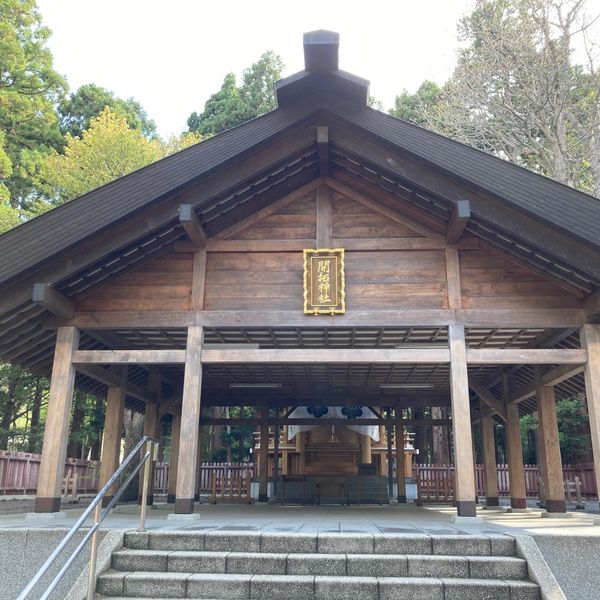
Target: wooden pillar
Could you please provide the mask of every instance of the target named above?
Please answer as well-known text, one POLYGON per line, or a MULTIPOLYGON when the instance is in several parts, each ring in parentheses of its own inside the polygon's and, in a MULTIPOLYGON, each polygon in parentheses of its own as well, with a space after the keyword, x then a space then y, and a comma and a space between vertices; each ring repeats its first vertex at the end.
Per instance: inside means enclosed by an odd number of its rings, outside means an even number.
POLYGON ((201 354, 203 339, 203 326, 188 326, 181 419, 180 452, 180 457, 178 461, 175 513, 180 514, 193 514, 195 487, 197 472, 197 458, 201 404, 202 371, 201 354))
POLYGON ((79 341, 79 331, 73 327, 59 327, 57 333, 44 437, 41 462, 34 511, 43 513, 56 512, 60 511, 61 489, 65 462, 75 376, 75 369, 72 363, 73 352, 78 349, 79 341))
POLYGON ((298 453, 297 466, 297 474, 302 475, 304 474, 305 466, 305 434, 302 432, 298 432, 295 437, 296 451, 298 453))
POLYGON ((493 418, 489 415, 481 415, 481 430, 485 480, 486 500, 486 506, 499 506, 499 499, 497 479, 497 466, 493 418))
POLYGON ((360 436, 361 460, 361 464, 372 464, 372 439, 369 435, 360 436))
POLYGON ((181 415, 173 415, 171 433, 171 444, 169 458, 169 475, 167 497, 167 503, 176 503, 176 497, 178 474, 179 457, 180 453, 181 423, 181 415))
POLYGON ((397 501, 400 503, 407 503, 406 492, 405 467, 404 442, 404 429, 402 409, 397 407, 395 409, 395 436, 396 472, 397 494, 397 501))
POLYGON ((518 404, 514 403, 509 403, 508 400, 512 386, 509 378, 506 374, 503 378, 503 391, 506 414, 505 430, 511 503, 512 509, 527 509, 525 474, 524 469, 518 404))
POLYGON ((540 439, 543 447, 542 458, 544 462, 544 481, 546 496, 546 510, 550 513, 562 513, 566 512, 562 466, 556 408, 555 392, 554 387, 541 385, 541 369, 536 366, 536 393, 538 405, 538 415, 540 431, 540 439))
POLYGON ((594 466, 597 485, 600 495, 600 325, 584 325, 581 330, 581 340, 582 348, 586 349, 588 354, 588 359, 584 370, 586 390, 586 394, 589 423, 594 461, 594 466))
MULTIPOLYGON (((159 420, 158 413, 162 381, 161 375, 153 372, 148 375, 147 390, 156 396, 156 402, 145 402, 144 425, 144 436, 148 436, 157 439, 159 435, 159 420)), ((147 505, 153 505, 154 479, 154 471, 155 463, 153 460, 150 477, 150 484, 147 499, 147 505)), ((138 503, 141 503, 143 491, 143 468, 139 478, 138 503)))
POLYGON ((203 428, 200 424, 199 428, 198 437, 197 457, 196 464, 196 479, 194 499, 198 501, 200 497, 201 487, 201 481, 202 459, 202 442, 203 428))
POLYGON ((317 189, 316 197, 317 201, 316 220, 316 247, 323 249, 332 248, 333 226, 333 208, 332 189, 324 185, 317 189))
POLYGON ((273 497, 276 501, 278 498, 278 487, 280 468, 279 455, 280 453, 279 448, 281 428, 278 421, 274 425, 274 441, 273 464, 273 497))
POLYGON ((393 462, 392 441, 392 420, 391 409, 387 407, 386 414, 387 419, 386 428, 386 434, 387 446, 386 451, 388 486, 388 492, 390 499, 393 495, 393 471, 394 467, 393 462))
POLYGON ((470 408, 464 325, 450 325, 448 329, 450 356, 450 377, 455 465, 455 480, 457 513, 459 517, 476 517, 476 498, 473 457, 470 408))
POLYGON ((259 460, 259 502, 268 502, 268 416, 269 406, 260 406, 260 437, 259 460))
MULTIPOLYGON (((125 391, 124 387, 110 386, 108 389, 102 445, 99 479, 99 487, 104 486, 119 466, 123 425, 125 391)), ((103 506, 107 506, 112 499, 118 488, 116 484, 114 484, 102 501, 103 506)))

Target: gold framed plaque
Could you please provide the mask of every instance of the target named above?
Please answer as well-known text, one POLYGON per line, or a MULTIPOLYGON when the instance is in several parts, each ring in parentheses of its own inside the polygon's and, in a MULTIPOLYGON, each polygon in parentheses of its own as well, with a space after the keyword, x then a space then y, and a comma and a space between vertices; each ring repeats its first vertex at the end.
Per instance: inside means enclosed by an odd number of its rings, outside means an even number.
POLYGON ((304 314, 329 314, 345 314, 345 283, 344 260, 344 249, 337 248, 335 249, 303 249, 304 265, 304 314))

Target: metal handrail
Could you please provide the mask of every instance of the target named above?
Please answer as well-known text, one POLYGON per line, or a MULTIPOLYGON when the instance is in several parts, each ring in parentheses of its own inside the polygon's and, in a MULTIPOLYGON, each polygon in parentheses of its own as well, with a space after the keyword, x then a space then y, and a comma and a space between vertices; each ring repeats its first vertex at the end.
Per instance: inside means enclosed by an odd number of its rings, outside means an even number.
POLYGON ((145 527, 146 506, 150 475, 151 460, 155 459, 152 447, 156 450, 158 446, 158 440, 145 435, 136 445, 99 492, 77 521, 17 598, 17 600, 25 600, 86 521, 94 510, 94 523, 47 588, 39 600, 47 600, 65 574, 68 569, 84 548, 88 541, 92 538, 92 545, 90 557, 87 599, 92 600, 94 593, 97 550, 97 534, 99 527, 110 511, 116 504, 126 489, 139 471, 144 466, 144 476, 140 514, 140 531, 144 531, 145 527), (117 491, 103 511, 100 503, 107 493, 131 462, 135 456, 145 444, 147 447, 145 453, 134 469, 117 491))

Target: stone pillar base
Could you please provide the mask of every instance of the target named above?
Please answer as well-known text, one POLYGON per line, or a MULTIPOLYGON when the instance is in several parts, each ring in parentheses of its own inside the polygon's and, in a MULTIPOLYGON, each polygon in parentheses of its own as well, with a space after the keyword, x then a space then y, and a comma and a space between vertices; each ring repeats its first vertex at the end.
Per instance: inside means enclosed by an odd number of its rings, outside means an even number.
POLYGON ((527 508, 527 502, 526 498, 511 498, 511 508, 520 509, 527 508))
POLYGON ((500 506, 499 499, 498 497, 486 497, 486 502, 485 506, 490 507, 496 507, 500 506))
POLYGON ((476 517, 476 501, 456 501, 457 516, 462 517, 476 517))
POLYGON ((566 502, 563 500, 554 500, 546 499, 546 510, 550 513, 566 513, 566 502))
POLYGON ((61 511, 57 512, 32 512, 26 513, 26 520, 50 521, 58 519, 66 518, 66 513, 61 511))
POLYGON ((175 498, 175 514, 192 514, 194 511, 194 498, 175 498))
POLYGON ((406 495, 399 495, 397 498, 398 503, 402 504, 406 504, 407 503, 407 499, 406 495))
POLYGON ((259 494, 258 501, 258 502, 263 503, 265 503, 269 501, 269 499, 267 495, 265 494, 259 494))
POLYGON ((167 497, 167 503, 173 504, 174 503, 175 503, 176 498, 175 494, 168 494, 167 497))

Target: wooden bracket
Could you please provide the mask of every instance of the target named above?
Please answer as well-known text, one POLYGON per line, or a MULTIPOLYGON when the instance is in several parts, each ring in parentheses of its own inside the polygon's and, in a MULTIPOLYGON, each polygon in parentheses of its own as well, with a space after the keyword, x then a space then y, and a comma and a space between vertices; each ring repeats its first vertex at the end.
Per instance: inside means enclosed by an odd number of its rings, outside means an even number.
POLYGON ((506 411, 503 402, 495 398, 495 396, 484 386, 470 377, 469 380, 469 387, 475 392, 482 402, 501 417, 506 422, 506 411))
POLYGON ((199 220, 194 208, 189 204, 181 204, 179 207, 179 221, 189 238, 197 247, 202 248, 206 246, 207 237, 203 227, 199 220))
POLYGON ((328 127, 324 126, 319 126, 317 129, 317 139, 319 163, 320 176, 329 176, 329 142, 328 127))
POLYGON ((471 217, 470 202, 467 200, 458 200, 454 206, 446 231, 446 242, 454 244, 459 240, 463 233, 471 217))
POLYGON ((60 318, 69 319, 73 318, 74 314, 75 306, 73 302, 55 289, 49 283, 33 283, 32 301, 50 312, 60 318))

